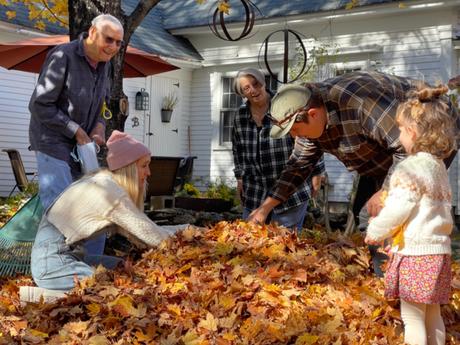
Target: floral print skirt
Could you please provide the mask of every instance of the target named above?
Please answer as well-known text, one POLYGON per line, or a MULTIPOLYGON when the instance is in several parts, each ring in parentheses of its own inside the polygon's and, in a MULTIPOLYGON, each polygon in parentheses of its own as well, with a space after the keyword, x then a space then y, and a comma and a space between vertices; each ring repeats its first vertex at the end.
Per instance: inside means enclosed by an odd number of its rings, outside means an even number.
POLYGON ((388 266, 385 276, 385 297, 391 299, 400 298, 410 302, 428 304, 449 304, 450 288, 452 278, 451 265, 451 256, 446 254, 434 255, 406 256, 398 254, 393 254, 388 266))

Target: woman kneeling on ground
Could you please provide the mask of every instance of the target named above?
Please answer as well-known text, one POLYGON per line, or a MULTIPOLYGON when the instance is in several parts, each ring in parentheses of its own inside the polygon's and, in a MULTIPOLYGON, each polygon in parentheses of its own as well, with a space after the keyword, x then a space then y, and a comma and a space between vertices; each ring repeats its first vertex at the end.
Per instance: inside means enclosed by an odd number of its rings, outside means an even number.
POLYGON ((131 242, 140 247, 153 247, 187 225, 164 227, 158 226, 143 213, 144 205, 144 195, 146 180, 150 173, 149 166, 151 153, 147 147, 127 134, 115 130, 107 142, 108 153, 107 157, 108 169, 102 169, 95 173, 87 175, 67 188, 46 211, 40 224, 31 255, 31 269, 33 279, 39 288, 21 287, 21 301, 37 301, 42 295, 46 301, 61 296, 60 292, 68 291, 74 287, 74 277, 80 279, 93 275, 96 265, 101 264, 110 269, 114 268, 123 260, 110 256, 91 256, 85 255, 82 242, 105 232, 117 232, 128 238, 131 242))

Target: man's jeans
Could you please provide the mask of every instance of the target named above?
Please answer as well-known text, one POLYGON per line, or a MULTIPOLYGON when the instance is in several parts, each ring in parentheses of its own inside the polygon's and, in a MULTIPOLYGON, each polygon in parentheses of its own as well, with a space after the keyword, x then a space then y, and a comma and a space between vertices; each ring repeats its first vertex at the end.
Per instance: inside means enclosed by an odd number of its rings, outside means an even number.
POLYGON ((38 167, 39 191, 39 195, 44 209, 46 210, 54 201, 73 181, 70 167, 68 163, 50 156, 36 150, 37 165, 38 167))
MULTIPOLYGON (((294 230, 295 229, 300 232, 302 230, 303 224, 307 209, 309 203, 305 202, 304 203, 296 207, 291 208, 286 211, 276 214, 273 212, 268 216, 266 221, 267 223, 274 222, 278 223, 280 225, 294 230)), ((243 209, 243 214, 242 218, 247 219, 249 215, 252 211, 246 208, 243 209)))
MULTIPOLYGON (((68 163, 50 156, 36 150, 36 156, 38 169, 39 189, 39 195, 44 209, 47 210, 48 208, 54 201, 74 180, 71 169, 68 163)), ((104 251, 106 237, 106 233, 86 241, 85 244, 86 253, 89 255, 102 255, 104 251)))
POLYGON ((37 286, 48 289, 57 290, 70 290, 75 286, 74 277, 81 279, 92 275, 95 272, 93 266, 100 264, 109 269, 115 268, 122 260, 119 258, 101 255, 84 255, 84 250, 79 246, 70 246, 65 243, 65 238, 59 230, 48 221, 46 216, 44 216, 39 226, 38 232, 32 249, 31 258, 31 266, 32 276, 37 286))

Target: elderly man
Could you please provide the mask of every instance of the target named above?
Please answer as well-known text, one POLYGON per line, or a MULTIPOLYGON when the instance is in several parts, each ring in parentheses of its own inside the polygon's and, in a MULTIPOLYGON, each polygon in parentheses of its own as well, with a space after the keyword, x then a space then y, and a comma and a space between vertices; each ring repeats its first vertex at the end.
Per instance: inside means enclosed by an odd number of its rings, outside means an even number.
POLYGON ((88 33, 83 33, 78 39, 68 43, 59 45, 50 51, 41 70, 36 87, 32 95, 29 105, 31 116, 29 131, 31 147, 36 153, 39 177, 39 195, 45 210, 67 186, 81 174, 80 165, 71 160, 70 154, 76 144, 86 144, 92 141, 101 146, 105 143, 105 124, 101 114, 109 88, 109 75, 110 61, 123 44, 123 26, 114 16, 103 14, 94 18, 88 33))
MULTIPOLYGON (((273 207, 286 200, 311 173, 316 163, 324 152, 332 153, 351 170, 356 171, 361 175, 354 207, 355 219, 366 202, 369 215, 374 217, 381 208, 380 196, 382 192, 382 186, 396 163, 406 155, 399 141, 399 130, 395 118, 397 106, 406 97, 406 93, 417 83, 423 82, 376 72, 354 72, 318 83, 299 85, 289 85, 281 89, 272 101, 271 118, 275 125, 271 132, 272 137, 280 137, 288 133, 297 137, 293 153, 270 196, 264 200, 260 207, 251 213, 250 219, 262 223, 273 207)), ((374 260, 374 270, 381 276, 380 269, 374 260)), ((447 163, 451 162, 453 155, 447 163)))

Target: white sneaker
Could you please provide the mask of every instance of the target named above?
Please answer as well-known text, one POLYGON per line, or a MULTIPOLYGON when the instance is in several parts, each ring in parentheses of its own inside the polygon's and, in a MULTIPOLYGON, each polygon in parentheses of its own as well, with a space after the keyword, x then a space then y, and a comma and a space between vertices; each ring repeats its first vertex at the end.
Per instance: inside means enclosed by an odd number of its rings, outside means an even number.
POLYGON ((58 299, 63 298, 67 296, 66 291, 60 290, 52 290, 38 287, 28 286, 20 286, 19 294, 20 298, 20 302, 40 302, 42 297, 44 302, 52 302, 58 299))

